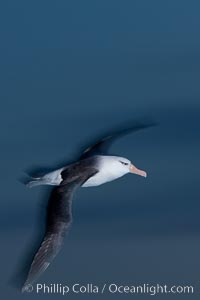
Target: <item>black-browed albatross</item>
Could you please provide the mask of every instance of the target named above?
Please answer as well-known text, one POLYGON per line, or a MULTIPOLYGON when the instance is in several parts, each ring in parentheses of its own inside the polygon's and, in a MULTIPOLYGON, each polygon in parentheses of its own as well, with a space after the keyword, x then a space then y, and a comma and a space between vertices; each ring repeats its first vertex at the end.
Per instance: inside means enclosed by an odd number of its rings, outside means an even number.
POLYGON ((46 174, 41 177, 33 178, 26 184, 30 187, 41 185, 55 185, 50 197, 47 208, 46 230, 41 244, 33 259, 27 278, 21 291, 25 291, 28 286, 37 280, 37 279, 46 269, 58 253, 61 247, 65 235, 72 220, 72 214, 71 207, 73 194, 78 187, 88 187, 97 186, 116 179, 128 173, 136 174, 145 177, 147 176, 146 172, 138 169, 126 158, 116 156, 106 155, 109 147, 114 140, 119 137, 130 132, 137 131, 155 125, 154 123, 140 124, 142 123, 136 123, 128 129, 118 131, 101 139, 92 146, 85 150, 76 162, 54 171, 46 174))

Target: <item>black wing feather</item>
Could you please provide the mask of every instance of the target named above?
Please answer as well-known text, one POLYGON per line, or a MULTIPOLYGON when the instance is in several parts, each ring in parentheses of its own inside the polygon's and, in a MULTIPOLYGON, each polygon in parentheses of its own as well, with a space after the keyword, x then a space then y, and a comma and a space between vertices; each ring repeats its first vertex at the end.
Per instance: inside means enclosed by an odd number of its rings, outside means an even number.
POLYGON ((74 191, 90 177, 97 173, 97 170, 93 168, 84 168, 79 176, 74 177, 74 180, 72 181, 67 178, 57 187, 53 189, 49 201, 47 209, 46 232, 43 240, 36 254, 33 259, 26 281, 22 289, 22 292, 25 291, 28 285, 33 283, 46 269, 58 253, 62 245, 63 240, 72 221, 72 199, 74 191))
POLYGON ((157 123, 153 122, 143 122, 145 123, 137 122, 132 123, 128 125, 124 128, 120 128, 117 130, 111 132, 103 137, 100 138, 95 142, 91 145, 87 147, 86 148, 83 152, 80 157, 80 159, 84 159, 91 156, 99 154, 107 154, 108 151, 111 145, 116 139, 132 132, 135 132, 139 130, 151 127, 157 125, 157 123))

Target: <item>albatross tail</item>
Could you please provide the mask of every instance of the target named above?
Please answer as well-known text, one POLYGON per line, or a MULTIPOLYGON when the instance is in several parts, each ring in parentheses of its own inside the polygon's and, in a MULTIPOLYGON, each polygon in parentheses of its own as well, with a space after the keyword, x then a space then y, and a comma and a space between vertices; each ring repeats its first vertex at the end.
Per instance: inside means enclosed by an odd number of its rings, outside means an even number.
POLYGON ((47 182, 41 177, 36 178, 32 177, 31 178, 26 184, 27 187, 31 188, 35 186, 47 184, 47 182))
POLYGON ((29 176, 28 181, 26 181, 25 185, 31 188, 40 185, 59 185, 61 183, 62 179, 61 173, 63 169, 64 168, 60 169, 59 169, 46 174, 40 177, 33 177, 29 176))

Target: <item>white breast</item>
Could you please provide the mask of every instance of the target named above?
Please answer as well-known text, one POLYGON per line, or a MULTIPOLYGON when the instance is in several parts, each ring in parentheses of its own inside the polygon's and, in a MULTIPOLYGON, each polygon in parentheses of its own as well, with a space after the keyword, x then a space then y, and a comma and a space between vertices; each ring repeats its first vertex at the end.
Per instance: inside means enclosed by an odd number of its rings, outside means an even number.
POLYGON ((82 186, 83 187, 88 187, 97 186, 114 180, 126 174, 127 172, 123 169, 119 167, 121 167, 117 160, 116 162, 116 157, 112 156, 101 156, 99 160, 99 162, 98 166, 99 172, 87 180, 82 186))
POLYGON ((88 187, 97 186, 113 180, 119 177, 117 176, 112 175, 114 174, 109 174, 102 171, 99 172, 92 177, 87 180, 82 186, 83 187, 88 187))

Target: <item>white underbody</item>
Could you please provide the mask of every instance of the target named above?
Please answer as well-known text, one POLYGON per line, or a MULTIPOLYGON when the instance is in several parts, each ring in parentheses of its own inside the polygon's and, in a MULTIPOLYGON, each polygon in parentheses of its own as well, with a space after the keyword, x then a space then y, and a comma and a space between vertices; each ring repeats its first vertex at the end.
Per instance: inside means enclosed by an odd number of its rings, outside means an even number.
POLYGON ((58 185, 60 184, 62 180, 61 173, 62 172, 64 168, 62 168, 57 170, 56 170, 52 172, 48 173, 42 177, 42 181, 43 179, 46 183, 47 181, 47 184, 52 185, 58 185))
MULTIPOLYGON (((99 171, 98 173, 88 179, 82 186, 83 187, 88 187, 97 186, 114 180, 130 172, 127 166, 122 166, 119 162, 120 159, 125 159, 120 157, 112 156, 99 156, 98 158, 98 162, 96 166, 99 171)), ((42 177, 37 179, 37 181, 31 181, 29 184, 30 188, 32 186, 43 184, 52 185, 58 185, 60 184, 62 180, 61 173, 62 172, 64 168, 63 168, 56 170, 47 174, 42 177)), ((126 161, 130 163, 128 160, 126 161)))
MULTIPOLYGON (((107 173, 103 171, 102 171, 100 172, 99 172, 93 176, 88 179, 82 186, 83 187, 89 187, 98 186, 104 184, 104 183, 112 181, 120 177, 114 174, 110 172, 111 173, 107 173)), ((122 176, 121 174, 120 178, 122 176)))

